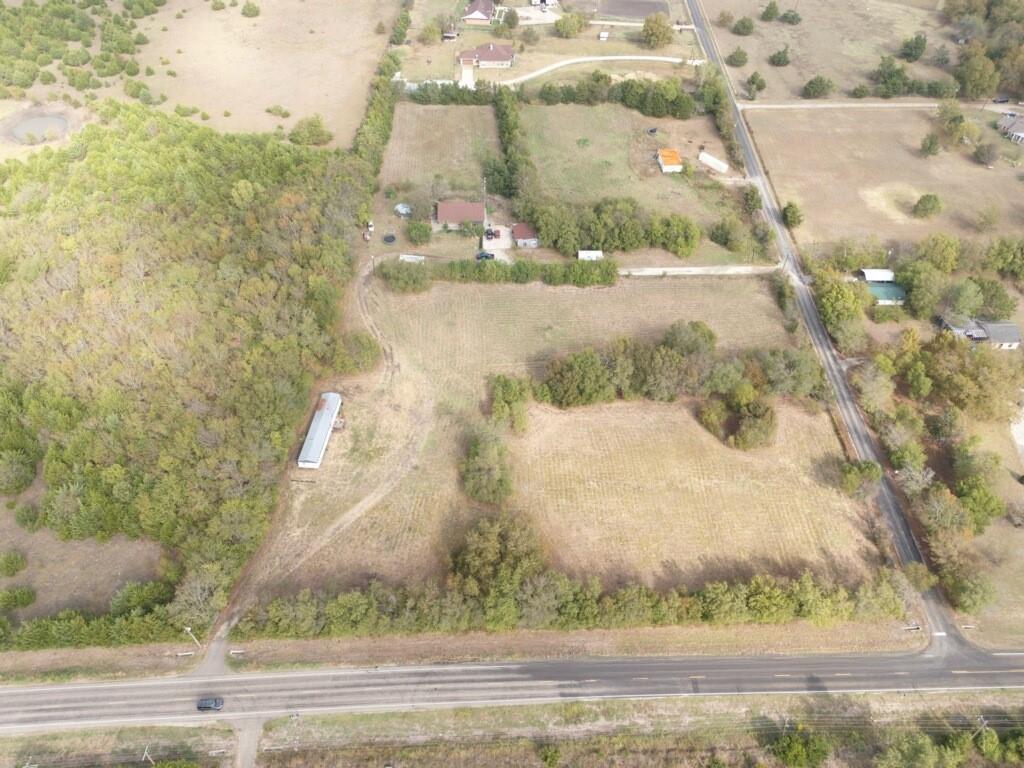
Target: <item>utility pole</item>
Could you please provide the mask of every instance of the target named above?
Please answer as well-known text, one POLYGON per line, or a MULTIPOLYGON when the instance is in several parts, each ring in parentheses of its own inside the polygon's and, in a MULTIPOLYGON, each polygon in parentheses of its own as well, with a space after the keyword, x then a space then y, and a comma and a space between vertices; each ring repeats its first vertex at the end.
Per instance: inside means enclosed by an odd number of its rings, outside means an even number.
POLYGON ((197 647, 202 648, 201 644, 192 632, 192 628, 187 626, 188 627, 184 627, 184 632, 189 635, 189 636, 193 641, 197 647))
POLYGON ((144 751, 141 762, 145 762, 148 761, 152 765, 156 765, 155 761, 149 753, 149 745, 147 744, 144 751))
POLYGON ((972 742, 976 738, 978 734, 984 730, 987 726, 987 721, 984 715, 979 715, 978 718, 979 728, 972 733, 971 738, 972 742))

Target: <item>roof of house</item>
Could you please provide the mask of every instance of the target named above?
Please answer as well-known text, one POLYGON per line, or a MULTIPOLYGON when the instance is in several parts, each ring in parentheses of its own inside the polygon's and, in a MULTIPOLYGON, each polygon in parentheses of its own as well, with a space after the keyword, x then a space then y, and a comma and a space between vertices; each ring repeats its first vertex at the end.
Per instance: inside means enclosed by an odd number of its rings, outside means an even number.
POLYGON ((298 466, 305 468, 318 468, 324 456, 329 438, 333 429, 334 423, 342 403, 341 395, 332 391, 321 395, 317 407, 298 458, 298 466))
POLYGON ((972 319, 952 314, 946 314, 941 316, 942 325, 958 334, 983 337, 986 333, 979 323, 972 319))
POLYGON ((522 240, 537 239, 538 236, 533 227, 526 223, 514 223, 511 228, 512 238, 515 240, 522 240))
POLYGON ((462 17, 464 19, 480 14, 490 19, 494 12, 494 4, 493 0, 472 0, 462 17))
POLYGON ((485 219, 486 211, 484 204, 480 202, 472 202, 460 200, 447 200, 437 202, 437 221, 442 223, 457 224, 464 222, 482 223, 485 219))
POLYGON ((678 151, 674 149, 658 149, 658 157, 663 165, 682 165, 682 158, 678 151))
POLYGON ((1014 114, 1012 115, 1008 114, 1000 118, 997 123, 998 128, 1005 133, 1024 133, 1024 117, 1014 114))
POLYGON ((512 61, 514 58, 514 48, 510 45, 506 45, 490 43, 485 43, 474 49, 466 50, 459 53, 459 60, 490 61, 512 61))
POLYGON ((895 275, 894 270, 877 268, 866 268, 859 271, 865 281, 869 282, 886 283, 891 283, 895 281, 895 275))
POLYGON ((879 282, 866 284, 870 293, 876 300, 883 301, 904 301, 906 298, 906 293, 904 289, 895 283, 879 282))
POLYGON ((1011 343, 1021 344, 1021 336, 1019 328, 1015 323, 1009 322, 997 322, 979 321, 978 325, 983 329, 987 336, 989 341, 1002 344, 1011 343))

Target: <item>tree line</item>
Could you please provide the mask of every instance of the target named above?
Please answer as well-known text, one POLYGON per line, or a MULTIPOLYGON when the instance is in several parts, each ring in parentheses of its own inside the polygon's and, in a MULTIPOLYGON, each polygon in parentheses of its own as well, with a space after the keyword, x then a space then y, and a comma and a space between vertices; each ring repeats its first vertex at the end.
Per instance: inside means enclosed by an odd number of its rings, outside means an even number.
POLYGON ((675 590, 658 591, 637 583, 606 591, 596 580, 579 581, 546 565, 534 531, 507 514, 478 521, 452 555, 444 586, 394 587, 375 580, 366 587, 329 595, 305 591, 270 601, 249 611, 232 632, 237 640, 264 637, 342 637, 429 632, 502 631, 517 629, 580 629, 697 624, 780 623, 801 619, 825 625, 853 619, 872 621, 900 617, 904 610, 894 573, 884 570, 854 589, 818 582, 807 572, 794 581, 759 575, 747 582, 713 582, 694 592, 675 590))

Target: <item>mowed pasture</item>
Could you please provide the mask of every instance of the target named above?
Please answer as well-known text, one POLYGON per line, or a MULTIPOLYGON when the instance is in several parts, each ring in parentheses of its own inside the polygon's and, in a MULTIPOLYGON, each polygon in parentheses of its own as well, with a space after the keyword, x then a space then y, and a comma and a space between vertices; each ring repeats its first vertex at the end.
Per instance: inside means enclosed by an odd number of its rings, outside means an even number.
POLYGON ((903 39, 925 31, 930 44, 922 60, 907 67, 911 75, 925 80, 949 76, 928 63, 937 47, 944 43, 955 61, 955 47, 950 41, 935 2, 925 8, 919 3, 901 2, 897 0, 804 0, 800 2, 779 1, 780 10, 797 9, 803 20, 798 26, 777 21, 761 22, 760 15, 767 2, 760 0, 706 0, 704 7, 719 49, 724 57, 739 46, 748 53, 748 65, 739 68, 727 67, 738 93, 745 93, 742 83, 756 70, 764 76, 768 88, 758 97, 763 100, 797 98, 806 81, 819 74, 836 83, 838 99, 857 85, 868 82, 868 74, 877 67, 882 55, 896 55, 903 39), (736 20, 747 15, 755 21, 755 30, 750 36, 740 36, 714 23, 722 11, 731 12, 736 20), (790 65, 776 68, 769 63, 769 55, 789 45, 790 65))
POLYGON ((382 187, 411 185, 417 193, 435 193, 431 199, 443 197, 451 191, 479 195, 483 184, 483 161, 489 156, 499 156, 500 149, 494 112, 490 106, 448 106, 420 105, 404 102, 397 105, 393 127, 380 178, 382 187))
MULTIPOLYGON (((223 131, 271 131, 281 124, 287 131, 300 118, 319 113, 334 136, 333 146, 348 146, 361 120, 368 95, 368 85, 387 43, 387 35, 374 32, 379 21, 389 28, 397 11, 393 4, 324 0, 284 0, 260 3, 260 16, 249 19, 241 15, 241 5, 214 12, 207 0, 169 0, 157 13, 139 21, 140 30, 150 39, 137 56, 143 70, 150 65, 156 73, 141 79, 154 95, 167 94, 165 109, 173 110, 176 104, 198 107, 209 115, 209 125, 223 131), (290 118, 279 118, 264 111, 277 104, 290 111, 290 118)), ((125 98, 119 86, 113 96, 125 98)))
MULTIPOLYGON (((725 150, 710 118, 699 116, 684 121, 671 118, 649 118, 619 105, 595 105, 523 106, 521 113, 531 157, 537 168, 541 193, 554 199, 583 204, 593 204, 604 198, 633 197, 647 210, 659 214, 679 213, 690 217, 702 225, 709 225, 729 212, 737 213, 739 189, 725 186, 709 175, 696 158, 702 147, 719 158, 726 158, 725 150), (662 174, 655 159, 657 148, 675 148, 694 169, 693 178, 688 180, 681 174, 662 174), (652 136, 647 131, 652 128, 658 131, 652 136)), ((717 263, 734 260, 735 256, 706 239, 696 257, 700 262, 717 263)), ((728 178, 740 178, 732 170, 728 178)))
POLYGON ((28 586, 35 590, 36 598, 32 605, 13 614, 18 620, 50 615, 65 609, 76 609, 91 613, 106 613, 112 595, 128 581, 146 581, 156 578, 162 551, 160 546, 153 541, 132 540, 119 536, 103 542, 94 539, 63 541, 52 531, 45 528, 31 534, 16 524, 13 511, 4 506, 0 511, 0 554, 13 549, 26 556, 26 568, 12 577, 0 577, 0 589, 16 586, 28 586))
MULTIPOLYGON (((775 189, 783 201, 794 201, 801 207, 806 220, 794 233, 802 244, 833 242, 844 237, 873 237, 903 241, 917 240, 935 232, 977 236, 975 224, 979 213, 991 207, 1001 214, 997 232, 1019 232, 1024 223, 1024 187, 1010 163, 1001 159, 991 170, 973 161, 965 151, 944 151, 935 157, 923 158, 919 149, 922 138, 935 128, 932 109, 845 109, 752 110, 745 113, 775 189), (944 205, 941 214, 928 219, 916 219, 910 212, 921 194, 936 193, 944 205)), ((994 137, 1001 149, 1007 150, 1010 142, 994 137)), ((994 113, 986 113, 984 120, 994 119, 994 113)))
MULTIPOLYGON (((702 319, 715 330, 722 350, 791 345, 765 279, 741 278, 627 281, 613 288, 583 291, 568 287, 435 284, 427 293, 402 297, 373 282, 361 305, 387 342, 389 364, 383 373, 335 382, 345 396, 346 429, 334 437, 321 470, 314 474, 292 470, 287 509, 258 568, 270 590, 307 586, 335 588, 375 577, 413 583, 442 574, 450 549, 480 512, 459 490, 457 468, 468 433, 482 424, 489 374, 540 375, 551 357, 629 336, 655 341, 677 319, 702 319)), ((825 413, 813 416, 783 405, 777 447, 745 455, 718 445, 692 418, 687 402, 664 405, 642 402, 560 412, 536 406, 525 436, 508 439, 518 488, 509 505, 537 525, 551 558, 577 572, 615 580, 627 573, 658 584, 673 579, 690 583, 735 566, 743 574, 752 566, 788 573, 808 565, 843 577, 863 572, 867 558, 860 508, 828 487, 842 452, 825 413), (581 450, 576 460, 567 455, 575 443, 581 450)))
POLYGON ((527 435, 511 443, 518 485, 515 506, 536 519, 549 550, 563 568, 579 576, 597 573, 609 582, 638 578, 653 585, 698 585, 712 579, 746 577, 765 572, 796 575, 808 568, 856 582, 866 574, 874 547, 865 537, 864 509, 834 487, 841 449, 827 413, 809 414, 791 405, 779 407, 779 430, 775 447, 748 452, 731 450, 700 426, 690 408, 677 404, 617 403, 571 412, 534 407, 527 435))

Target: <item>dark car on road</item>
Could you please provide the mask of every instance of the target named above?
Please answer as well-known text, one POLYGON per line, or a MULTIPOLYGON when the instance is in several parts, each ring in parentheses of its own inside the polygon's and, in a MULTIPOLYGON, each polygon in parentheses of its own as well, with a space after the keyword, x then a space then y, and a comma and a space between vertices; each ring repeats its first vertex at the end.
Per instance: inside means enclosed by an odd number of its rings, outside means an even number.
POLYGON ((223 707, 223 699, 218 697, 206 697, 198 700, 197 705, 197 711, 220 711, 223 707))

